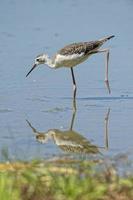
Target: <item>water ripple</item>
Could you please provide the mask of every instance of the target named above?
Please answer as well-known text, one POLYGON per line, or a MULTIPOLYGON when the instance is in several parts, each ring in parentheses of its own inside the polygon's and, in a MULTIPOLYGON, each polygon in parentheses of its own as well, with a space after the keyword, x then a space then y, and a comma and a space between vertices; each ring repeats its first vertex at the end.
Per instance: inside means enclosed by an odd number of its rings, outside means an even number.
POLYGON ((0 109, 0 113, 6 113, 14 111, 11 109, 0 109))

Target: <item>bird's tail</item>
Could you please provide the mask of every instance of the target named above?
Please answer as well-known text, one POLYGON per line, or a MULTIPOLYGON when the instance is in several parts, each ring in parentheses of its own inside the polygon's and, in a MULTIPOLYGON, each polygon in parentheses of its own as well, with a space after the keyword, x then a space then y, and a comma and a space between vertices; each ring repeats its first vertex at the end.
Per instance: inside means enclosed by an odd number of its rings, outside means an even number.
POLYGON ((99 42, 103 43, 102 44, 108 40, 109 40, 114 37, 116 36, 112 35, 110 36, 99 39, 99 42))

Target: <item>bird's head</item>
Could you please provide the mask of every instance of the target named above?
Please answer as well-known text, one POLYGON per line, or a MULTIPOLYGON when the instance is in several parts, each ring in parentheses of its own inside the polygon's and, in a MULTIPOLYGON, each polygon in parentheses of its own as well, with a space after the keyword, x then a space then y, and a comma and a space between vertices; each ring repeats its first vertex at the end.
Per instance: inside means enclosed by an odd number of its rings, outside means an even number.
POLYGON ((41 64, 45 64, 47 62, 48 56, 45 54, 40 54, 42 55, 38 55, 35 59, 33 66, 29 72, 27 73, 26 77, 38 66, 41 64))

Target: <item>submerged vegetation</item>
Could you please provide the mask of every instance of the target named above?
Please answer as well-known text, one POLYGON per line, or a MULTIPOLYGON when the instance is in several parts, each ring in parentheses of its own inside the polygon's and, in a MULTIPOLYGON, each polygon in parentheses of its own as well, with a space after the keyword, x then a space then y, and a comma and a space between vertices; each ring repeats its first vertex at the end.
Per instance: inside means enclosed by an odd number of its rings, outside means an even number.
POLYGON ((100 200, 113 200, 117 199, 122 200, 129 200, 133 199, 133 174, 128 172, 129 173, 119 173, 116 165, 103 161, 80 161, 78 162, 74 160, 58 160, 54 161, 34 161, 23 163, 25 162, 3 163, 0 164, 0 199, 3 200, 61 200, 100 200))

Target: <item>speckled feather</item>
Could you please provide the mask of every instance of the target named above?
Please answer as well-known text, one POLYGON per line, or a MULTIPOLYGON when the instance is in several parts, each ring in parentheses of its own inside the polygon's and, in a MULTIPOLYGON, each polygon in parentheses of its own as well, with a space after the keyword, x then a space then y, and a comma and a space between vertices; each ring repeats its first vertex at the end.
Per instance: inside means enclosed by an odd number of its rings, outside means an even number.
POLYGON ((101 46, 101 42, 97 41, 89 41, 91 42, 86 42, 74 43, 66 46, 57 52, 60 53, 58 54, 65 55, 80 54, 82 53, 87 54, 91 52, 91 51, 96 49, 100 47, 101 46))
POLYGON ((73 43, 64 47, 65 48, 60 49, 57 53, 61 55, 66 55, 79 54, 84 53, 84 55, 90 54, 94 52, 93 51, 97 50, 102 44, 113 37, 115 36, 113 34, 112 36, 106 37, 95 41, 83 42, 77 43, 73 43))

